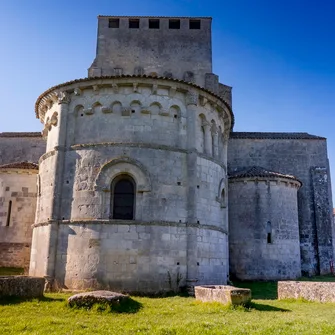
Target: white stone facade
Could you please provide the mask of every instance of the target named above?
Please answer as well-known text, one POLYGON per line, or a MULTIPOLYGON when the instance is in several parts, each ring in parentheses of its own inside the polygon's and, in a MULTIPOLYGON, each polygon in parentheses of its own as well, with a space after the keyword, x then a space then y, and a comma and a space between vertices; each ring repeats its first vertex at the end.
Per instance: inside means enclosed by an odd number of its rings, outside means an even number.
POLYGON ((108 287, 130 291, 169 290, 187 284, 188 280, 214 284, 225 283, 228 275, 228 229, 226 199, 221 198, 227 186, 227 159, 225 147, 232 122, 231 112, 227 104, 218 97, 192 85, 169 79, 128 77, 122 78, 88 79, 72 84, 64 84, 61 89, 50 90, 39 100, 37 109, 39 117, 43 121, 47 138, 47 152, 40 159, 39 179, 41 194, 38 200, 30 270, 31 275, 47 275, 53 277, 61 284, 71 288, 108 287), (121 175, 128 175, 136 182, 134 220, 121 221, 113 219, 112 182, 121 175))
POLYGON ((230 270, 234 277, 243 280, 255 280, 259 279, 270 280, 297 278, 301 277, 301 269, 299 235, 297 192, 301 185, 301 182, 278 177, 246 177, 229 180, 229 222, 230 270))
POLYGON ((211 18, 124 17, 98 16, 97 56, 89 69, 88 78, 76 80, 52 87, 39 97, 35 106, 36 115, 42 123, 42 135, 34 133, 0 133, 0 227, 1 231, 0 252, 10 260, 2 265, 21 266, 22 252, 31 246, 30 275, 45 276, 62 287, 73 289, 107 288, 121 291, 145 293, 174 290, 198 284, 225 284, 229 275, 243 279, 294 279, 303 274, 327 274, 333 257, 334 238, 331 207, 332 201, 326 139, 305 133, 253 133, 233 132, 234 118, 232 107, 231 87, 220 83, 218 76, 212 73, 211 18), (14 163, 21 161, 39 162, 39 172, 17 174, 14 163), (256 167, 256 174, 237 178, 235 172, 250 167, 256 167), (10 199, 12 203, 13 226, 7 226, 8 208, 10 199))

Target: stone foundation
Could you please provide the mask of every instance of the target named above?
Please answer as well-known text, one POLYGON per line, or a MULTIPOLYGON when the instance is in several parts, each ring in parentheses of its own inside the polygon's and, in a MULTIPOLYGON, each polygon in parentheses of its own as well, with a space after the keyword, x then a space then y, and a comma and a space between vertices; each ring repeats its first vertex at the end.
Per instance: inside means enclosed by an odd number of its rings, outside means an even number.
POLYGON ((45 281, 44 278, 37 277, 21 276, 0 276, 0 297, 5 296, 11 296, 29 298, 34 298, 43 296, 44 286, 45 281))
POLYGON ((335 282, 310 282, 288 281, 278 282, 278 299, 298 299, 302 298, 310 301, 325 302, 335 302, 335 282))
POLYGON ((224 285, 204 285, 202 286, 195 286, 195 298, 203 302, 219 302, 224 304, 228 304, 237 305, 245 304, 251 301, 251 289, 245 289, 237 288, 232 286, 224 285))
POLYGON ((216 227, 201 226, 191 227, 181 223, 156 222, 150 223, 121 220, 99 220, 90 222, 62 223, 53 227, 45 225, 34 228, 32 253, 30 268, 30 275, 43 277, 48 275, 45 271, 45 263, 49 263, 55 274, 53 279, 62 287, 75 290, 81 290, 92 289, 96 290, 105 289, 117 292, 130 292, 153 293, 172 291, 177 291, 186 284, 186 279, 195 279, 199 285, 204 284, 215 285, 226 282, 228 270, 227 235, 216 227), (53 240, 55 248, 52 259, 46 252, 45 243, 48 239, 53 240))

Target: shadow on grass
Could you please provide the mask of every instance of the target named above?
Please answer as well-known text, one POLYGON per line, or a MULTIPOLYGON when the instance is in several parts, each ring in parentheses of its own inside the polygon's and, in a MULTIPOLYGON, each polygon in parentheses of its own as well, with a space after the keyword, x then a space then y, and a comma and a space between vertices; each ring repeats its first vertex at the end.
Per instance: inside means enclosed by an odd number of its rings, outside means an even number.
POLYGON ((269 305, 257 303, 258 302, 251 302, 248 304, 248 308, 251 309, 253 309, 258 311, 269 312, 291 312, 291 310, 277 307, 269 305))
POLYGON ((278 286, 277 282, 260 282, 255 281, 251 282, 245 281, 235 281, 233 282, 234 286, 241 288, 246 288, 251 289, 252 295, 252 299, 253 299, 276 300, 278 296, 277 290, 278 286))
POLYGON ((190 296, 187 291, 181 290, 183 291, 178 292, 172 291, 161 292, 151 293, 131 292, 127 292, 123 294, 128 294, 135 297, 144 297, 154 299, 159 299, 177 297, 184 297, 182 298, 190 297, 190 296))
POLYGON ((53 298, 42 296, 43 297, 33 298, 18 297, 10 296, 2 296, 4 297, 0 297, 0 305, 14 305, 26 302, 60 302, 65 300, 61 298, 53 298))
POLYGON ((110 307, 110 312, 123 313, 133 314, 138 312, 143 306, 142 303, 139 302, 131 298, 128 298, 127 301, 121 303, 117 305, 108 306, 110 307))
POLYGON ((117 313, 134 314, 138 312, 143 306, 142 303, 139 302, 129 297, 127 300, 116 303, 111 304, 105 303, 93 303, 89 302, 80 304, 81 305, 73 304, 72 306, 68 305, 67 306, 71 309, 79 309, 90 310, 98 312, 117 313))

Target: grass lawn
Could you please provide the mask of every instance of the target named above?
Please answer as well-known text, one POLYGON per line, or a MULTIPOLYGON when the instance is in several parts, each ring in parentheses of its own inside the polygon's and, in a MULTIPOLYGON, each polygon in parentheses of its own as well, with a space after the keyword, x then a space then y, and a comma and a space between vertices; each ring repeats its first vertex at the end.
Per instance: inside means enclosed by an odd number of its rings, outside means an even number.
MULTIPOLYGON (((253 301, 249 307, 238 307, 234 308, 216 303, 205 303, 197 302, 194 298, 177 296, 164 298, 133 297, 130 303, 123 307, 122 312, 100 310, 98 305, 90 310, 78 309, 72 309, 67 306, 66 301, 70 294, 61 293, 57 294, 46 294, 42 300, 35 299, 28 301, 16 299, 0 299, 0 335, 24 334, 43 335, 59 334, 63 335, 90 334, 157 334, 162 335, 185 334, 244 334, 274 334, 335 334, 335 304, 325 304, 291 300, 277 301, 277 282, 233 282, 236 287, 246 287, 252 289, 253 301)), ((0 268, 0 275, 13 275, 23 273, 18 269, 0 268)), ((334 281, 335 277, 316 277, 308 280, 323 281, 334 281)))
POLYGON ((0 276, 9 275, 23 275, 24 271, 24 269, 22 268, 6 267, 0 267, 0 276))
MULTIPOLYGON (((240 307, 234 308, 221 305, 217 303, 201 303, 190 297, 147 298, 143 297, 132 297, 133 301, 125 307, 123 313, 100 311, 95 307, 91 310, 71 309, 66 305, 66 299, 70 294, 46 294, 45 299, 28 301, 12 300, 0 301, 0 334, 34 334, 38 335, 65 334, 156 334, 164 335, 179 334, 311 334, 335 334, 335 304, 325 304, 300 301, 282 301, 272 300, 275 292, 271 293, 267 283, 254 284, 260 293, 263 285, 270 296, 267 300, 254 299, 249 308, 240 307)), ((272 282, 272 287, 276 285, 272 282)))

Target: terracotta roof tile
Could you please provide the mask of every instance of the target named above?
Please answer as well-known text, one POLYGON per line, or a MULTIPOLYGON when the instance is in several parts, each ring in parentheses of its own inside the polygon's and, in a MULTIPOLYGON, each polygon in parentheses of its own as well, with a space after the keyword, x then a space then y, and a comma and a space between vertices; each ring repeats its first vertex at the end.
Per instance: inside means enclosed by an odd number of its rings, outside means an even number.
POLYGON ((1 134, 0 132, 0 137, 6 137, 10 138, 14 137, 42 137, 41 132, 2 132, 1 134))
POLYGON ((38 170, 39 168, 38 164, 33 163, 24 161, 20 162, 17 162, 6 164, 0 166, 0 169, 17 169, 34 170, 38 170))
POLYGON ((235 121, 234 115, 231 107, 227 101, 220 96, 209 90, 194 83, 184 81, 180 79, 174 78, 170 78, 161 76, 139 75, 123 75, 119 76, 108 76, 90 77, 72 80, 52 87, 47 90, 40 95, 37 99, 35 106, 35 110, 36 118, 39 118, 38 109, 40 103, 44 97, 46 95, 54 90, 73 84, 78 83, 87 82, 97 80, 111 79, 130 78, 147 78, 155 80, 159 80, 159 79, 172 81, 190 85, 191 86, 202 90, 213 95, 224 103, 230 112, 232 123, 231 127, 233 129, 235 121))
POLYGON ((256 166, 250 166, 252 167, 248 167, 235 171, 229 173, 229 179, 236 179, 252 177, 275 178, 283 178, 298 181, 301 183, 295 176, 278 172, 271 171, 262 167, 256 166))
POLYGON ((300 139, 321 140, 325 140, 326 138, 309 134, 304 132, 301 133, 297 132, 231 132, 230 134, 230 138, 235 139, 300 139))

